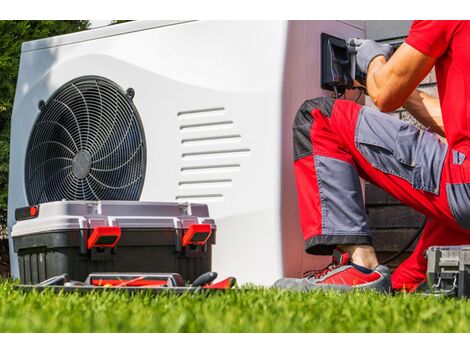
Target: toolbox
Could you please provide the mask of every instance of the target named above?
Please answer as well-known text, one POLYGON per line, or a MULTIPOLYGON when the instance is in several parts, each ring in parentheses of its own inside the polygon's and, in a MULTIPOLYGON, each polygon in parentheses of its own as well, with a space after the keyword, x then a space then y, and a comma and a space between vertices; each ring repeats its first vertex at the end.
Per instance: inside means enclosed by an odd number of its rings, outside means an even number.
POLYGON ((207 205, 169 202, 119 201, 68 201, 64 200, 16 209, 15 216, 17 222, 12 229, 13 250, 18 254, 21 284, 36 284, 50 278, 66 273, 77 280, 84 281, 92 272, 178 272, 186 279, 192 281, 202 274, 211 270, 211 247, 215 242, 216 224, 210 217, 207 205))
POLYGON ((464 297, 470 297, 470 245, 464 245, 460 246, 432 246, 426 251, 427 265, 427 279, 426 283, 427 289, 427 293, 431 294, 464 297))
POLYGON ((131 293, 143 291, 147 293, 157 294, 166 292, 180 294, 187 293, 225 291, 235 288, 236 280, 233 276, 215 283, 214 282, 218 275, 216 272, 208 272, 201 275, 191 283, 185 281, 179 273, 107 273, 91 273, 83 283, 72 279, 67 273, 50 278, 38 284, 26 284, 14 285, 14 289, 20 290, 25 292, 36 291, 51 290, 56 293, 65 292, 77 292, 84 293, 96 291, 118 291, 131 293))

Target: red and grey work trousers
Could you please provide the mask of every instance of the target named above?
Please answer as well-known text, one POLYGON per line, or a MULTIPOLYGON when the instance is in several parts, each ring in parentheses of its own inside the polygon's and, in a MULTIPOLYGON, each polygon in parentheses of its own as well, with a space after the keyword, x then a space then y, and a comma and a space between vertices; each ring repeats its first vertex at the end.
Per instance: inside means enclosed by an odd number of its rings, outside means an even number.
POLYGON ((367 107, 352 102, 324 97, 306 101, 299 110, 293 124, 294 162, 301 221, 306 252, 313 254, 328 254, 339 244, 358 244, 373 245, 363 202, 360 177, 380 187, 405 204, 415 209, 428 217, 423 233, 413 253, 392 275, 393 288, 411 287, 425 279, 426 265, 424 252, 431 245, 446 245, 470 244, 470 161, 464 157, 470 153, 464 148, 450 148, 432 132, 420 130, 414 126, 367 107))

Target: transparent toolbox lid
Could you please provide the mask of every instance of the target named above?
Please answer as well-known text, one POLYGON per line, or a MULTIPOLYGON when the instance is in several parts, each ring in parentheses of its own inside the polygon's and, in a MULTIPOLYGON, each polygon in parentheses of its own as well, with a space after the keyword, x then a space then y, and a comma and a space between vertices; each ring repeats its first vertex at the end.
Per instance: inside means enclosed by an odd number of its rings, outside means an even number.
POLYGON ((24 236, 41 233, 62 231, 63 230, 92 229, 99 226, 120 226, 123 230, 128 229, 186 229, 192 224, 210 224, 212 229, 216 229, 214 220, 210 218, 207 205, 203 204, 166 202, 136 201, 58 201, 38 205, 36 215, 32 218, 17 221, 12 230, 12 236, 24 236))

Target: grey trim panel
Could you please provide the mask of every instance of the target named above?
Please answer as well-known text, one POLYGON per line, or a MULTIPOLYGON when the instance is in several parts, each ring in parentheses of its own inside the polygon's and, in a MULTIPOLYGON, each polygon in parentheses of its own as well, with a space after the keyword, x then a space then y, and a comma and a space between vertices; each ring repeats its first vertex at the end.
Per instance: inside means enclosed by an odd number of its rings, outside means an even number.
POLYGON ((465 184, 447 184, 446 187, 448 203, 457 224, 467 230, 470 230, 470 182, 465 184))
POLYGON ((412 22, 411 20, 370 20, 366 21, 365 20, 366 36, 367 39, 380 40, 384 40, 391 39, 408 36, 409 30, 411 26, 412 22))
POLYGON ((370 108, 364 107, 360 111, 356 128, 355 141, 357 149, 372 166, 386 173, 402 178, 407 181, 416 189, 424 190, 438 195, 443 166, 448 147, 447 144, 441 143, 439 139, 434 133, 423 131, 408 123, 396 119, 370 108))
POLYGON ((372 245, 373 241, 370 233, 364 233, 362 234, 345 234, 317 235, 305 241, 304 240, 304 244, 305 252, 309 254, 322 255, 331 255, 334 249, 339 245, 344 244, 367 245, 372 245))

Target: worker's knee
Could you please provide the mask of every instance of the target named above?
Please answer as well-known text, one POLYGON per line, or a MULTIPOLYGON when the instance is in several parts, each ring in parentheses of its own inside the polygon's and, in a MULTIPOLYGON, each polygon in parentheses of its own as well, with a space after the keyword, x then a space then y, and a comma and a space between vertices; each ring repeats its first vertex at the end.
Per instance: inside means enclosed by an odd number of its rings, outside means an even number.
POLYGON ((297 113, 292 126, 293 132, 294 160, 307 156, 312 154, 311 130, 314 119, 315 111, 319 111, 323 117, 330 117, 332 112, 333 106, 335 102, 334 99, 326 97, 321 97, 306 101, 302 104, 297 113))

